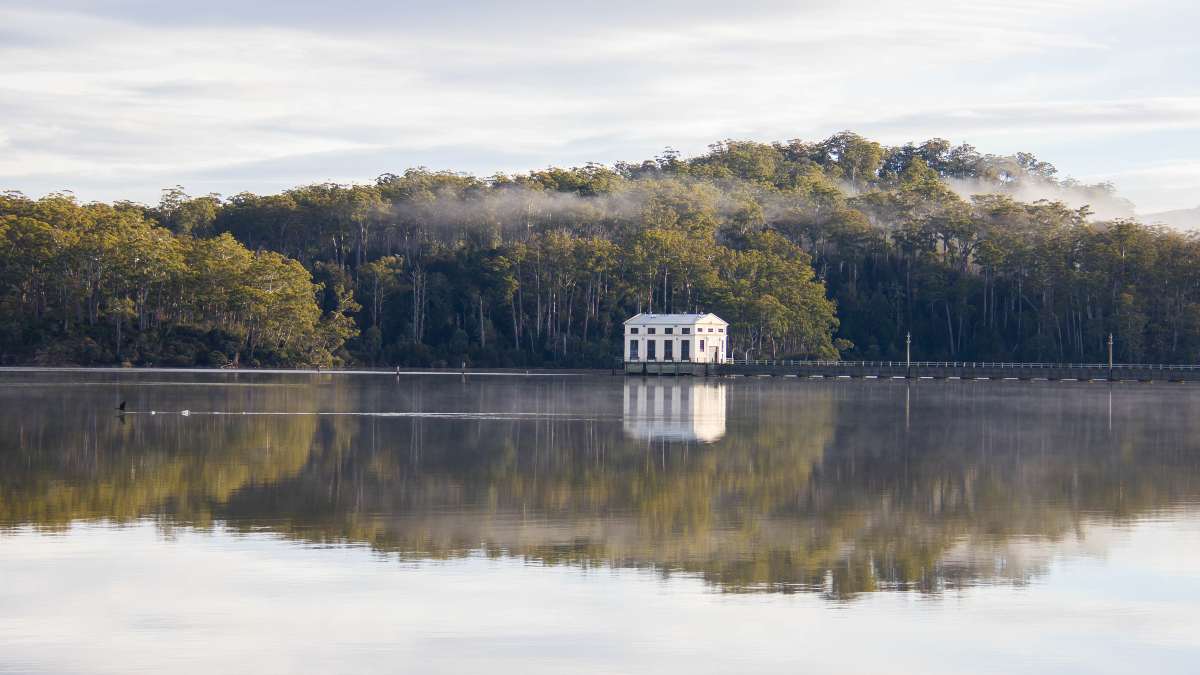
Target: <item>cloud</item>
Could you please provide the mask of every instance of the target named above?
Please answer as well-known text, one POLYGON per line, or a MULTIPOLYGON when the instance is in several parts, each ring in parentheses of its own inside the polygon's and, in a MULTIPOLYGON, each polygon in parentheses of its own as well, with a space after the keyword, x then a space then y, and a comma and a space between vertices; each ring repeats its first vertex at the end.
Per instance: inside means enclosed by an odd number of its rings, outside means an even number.
POLYGON ((1111 181, 1123 187, 1126 192, 1134 196, 1140 213, 1151 213, 1183 208, 1193 208, 1200 204, 1200 160, 1178 160, 1153 163, 1120 171, 1098 175, 1094 178, 1111 181))
POLYGON ((969 133, 980 135, 1023 133, 1032 134, 1069 131, 1132 132, 1167 129, 1190 130, 1200 129, 1200 96, 1100 100, 1056 100, 985 104, 955 109, 925 109, 875 121, 875 126, 882 129, 909 132, 931 126, 943 129, 950 135, 969 133))
MULTIPOLYGON (((1192 49, 1190 38, 1162 25, 1136 45, 1116 29, 1149 31, 1126 0, 1003 3, 869 2, 754 3, 735 12, 719 2, 528 4, 463 3, 439 8, 410 3, 233 3, 227 0, 187 4, 126 0, 97 6, 81 0, 53 0, 2 7, 0 50, 0 185, 35 193, 78 184, 85 198, 155 200, 160 188, 198 177, 220 192, 276 189, 287 180, 369 180, 382 171, 401 171, 409 161, 481 172, 648 157, 669 145, 690 154, 721 138, 818 138, 848 127, 891 143, 941 136, 972 142, 989 152, 1036 151, 1070 174, 1072 155, 1097 138, 1153 130, 1192 136, 1200 115, 1195 89, 1177 86, 1188 70, 1163 57, 1160 48, 1192 49)), ((1200 139, 1175 144, 1200 156, 1200 139)), ((1181 9, 1178 24, 1197 11, 1181 9)))

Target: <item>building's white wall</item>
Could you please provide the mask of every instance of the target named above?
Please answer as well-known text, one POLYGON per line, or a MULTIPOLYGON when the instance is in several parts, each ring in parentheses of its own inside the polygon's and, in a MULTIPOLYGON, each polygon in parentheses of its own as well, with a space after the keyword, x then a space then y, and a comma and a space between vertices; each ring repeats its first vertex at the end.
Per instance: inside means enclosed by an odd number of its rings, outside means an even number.
POLYGON ((632 322, 625 325, 623 350, 625 361, 647 361, 649 356, 648 342, 653 340, 655 346, 654 361, 682 361, 682 342, 689 341, 689 361, 701 363, 713 362, 722 363, 727 360, 728 344, 727 324, 714 319, 708 318, 689 324, 650 324, 639 322, 632 322), (632 354, 632 341, 637 341, 637 355, 632 354), (670 343, 670 359, 667 358, 666 343, 670 343), (690 329, 688 334, 683 333, 684 328, 690 329), (670 334, 665 333, 668 328, 672 329, 670 334), (654 328, 654 335, 648 332, 654 328))
POLYGON ((694 359, 704 362, 724 363, 726 359, 727 349, 727 327, 724 323, 710 319, 697 323, 693 331, 694 350, 700 351, 700 343, 703 342, 703 355, 694 359))

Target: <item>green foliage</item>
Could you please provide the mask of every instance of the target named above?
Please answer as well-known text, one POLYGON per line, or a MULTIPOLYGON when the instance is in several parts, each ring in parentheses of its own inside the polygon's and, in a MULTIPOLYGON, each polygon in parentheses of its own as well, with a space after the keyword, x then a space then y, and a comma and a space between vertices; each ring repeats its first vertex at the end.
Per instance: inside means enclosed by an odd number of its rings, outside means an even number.
POLYGON ((358 309, 352 305, 339 306, 322 318, 310 272, 297 262, 272 251, 251 252, 229 234, 206 239, 170 232, 134 209, 97 204, 79 205, 72 199, 56 195, 35 201, 16 196, 0 198, 0 270, 5 282, 0 294, 0 322, 3 327, 2 362, 216 366, 242 362, 269 364, 327 364, 344 341, 356 333, 343 312, 358 309))
POLYGON ((825 359, 839 358, 831 336, 838 325, 832 302, 826 298, 823 286, 814 282, 810 256, 778 233, 769 230, 750 235, 744 240, 744 250, 731 250, 722 257, 720 279, 725 318, 731 322, 730 333, 746 335, 741 343, 748 352, 776 357, 785 354, 803 354, 825 359))
POLYGON ((34 201, 15 194, 0 198, 4 289, 0 335, 6 361, 155 362, 179 326, 237 337, 241 345, 231 353, 213 343, 169 357, 199 363, 215 351, 238 363, 362 363, 377 365, 609 366, 619 352, 619 323, 635 312, 714 311, 734 323, 729 345, 737 356, 899 358, 907 331, 913 333, 914 357, 971 360, 1103 360, 1108 333, 1116 335, 1118 360, 1195 361, 1200 355, 1200 241, 1128 220, 1094 222, 1089 211, 1054 201, 1017 202, 1029 190, 1115 201, 1111 185, 1081 185, 1032 155, 994 156, 940 139, 888 148, 849 131, 818 142, 759 143, 726 139, 691 160, 670 149, 643 163, 549 169, 486 179, 419 168, 381 176, 371 185, 316 184, 278 194, 190 197, 180 188, 167 189, 159 206, 80 204, 58 194, 34 201), (985 196, 960 197, 964 183, 985 196))

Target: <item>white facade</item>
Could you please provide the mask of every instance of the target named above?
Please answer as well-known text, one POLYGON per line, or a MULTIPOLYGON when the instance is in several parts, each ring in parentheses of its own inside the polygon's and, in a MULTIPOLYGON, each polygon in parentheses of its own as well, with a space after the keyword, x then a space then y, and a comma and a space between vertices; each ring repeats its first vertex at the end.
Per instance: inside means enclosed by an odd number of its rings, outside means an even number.
POLYGON ((652 314, 642 313, 624 321, 624 361, 629 362, 639 362, 643 361, 662 362, 725 363, 728 351, 728 323, 713 314, 652 314))

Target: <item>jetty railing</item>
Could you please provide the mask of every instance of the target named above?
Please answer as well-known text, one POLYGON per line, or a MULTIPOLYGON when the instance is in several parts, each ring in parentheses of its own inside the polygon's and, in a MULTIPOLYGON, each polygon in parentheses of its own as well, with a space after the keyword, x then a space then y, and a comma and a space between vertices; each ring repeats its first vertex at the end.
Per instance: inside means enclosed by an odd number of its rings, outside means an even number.
POLYGON ((728 375, 764 375, 869 378, 948 379, 1014 379, 1077 380, 1200 381, 1200 364, 1077 363, 988 361, 848 361, 769 359, 731 359, 713 366, 705 374, 728 375))
POLYGON ((790 367, 794 366, 831 367, 863 367, 963 368, 1064 369, 1142 370, 1185 371, 1200 371, 1200 364, 1129 364, 1079 363, 1031 362, 940 361, 845 361, 811 360, 757 359, 727 359, 723 365, 744 366, 769 366, 790 367))

